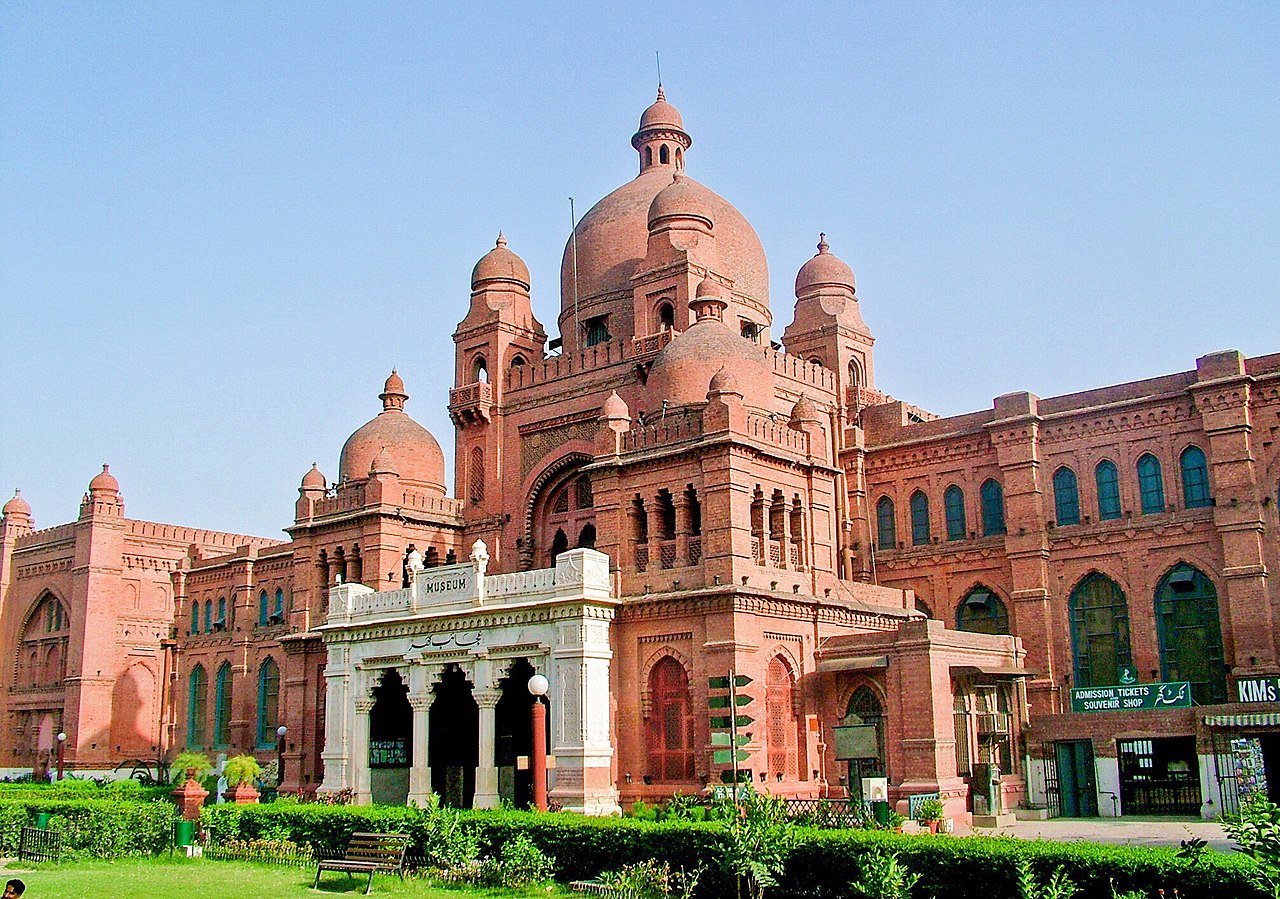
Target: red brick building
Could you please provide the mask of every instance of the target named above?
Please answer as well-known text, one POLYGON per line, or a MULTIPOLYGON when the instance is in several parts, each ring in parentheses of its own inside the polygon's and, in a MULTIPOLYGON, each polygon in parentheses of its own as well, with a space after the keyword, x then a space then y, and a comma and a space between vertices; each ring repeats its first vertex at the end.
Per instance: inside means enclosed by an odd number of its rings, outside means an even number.
MULTIPOLYGON (((975 808, 970 785, 998 767, 1006 807, 1030 798, 1066 813, 1190 809, 1209 812, 1270 759, 1271 705, 1232 703, 1239 678, 1277 674, 1269 569, 1275 565, 1279 357, 1205 356, 1195 371, 1053 399, 1010 393, 988 411, 941 419, 876 390, 872 335, 862 316, 853 273, 822 240, 797 275, 792 320, 775 344, 765 254, 751 225, 726 201, 684 173, 692 139, 660 92, 632 139, 640 172, 582 217, 564 252, 557 340, 532 315, 529 270, 503 239, 474 266, 470 302, 454 335, 457 374, 447 400, 455 428, 455 496, 449 497, 439 443, 405 413, 406 387, 393 371, 380 397, 384 410, 347 440, 333 484, 315 467, 304 476, 285 543, 125 520, 117 486, 96 477, 78 522, 36 533, 20 496, 6 504, 0 530, 0 620, 12 673, 3 695, 12 740, 0 743, 0 765, 28 771, 49 764, 52 737, 67 732, 67 764, 88 771, 186 746, 273 755, 284 725, 284 790, 314 791, 323 777, 326 653, 323 631, 330 588, 350 581, 384 592, 408 584, 412 569, 460 562, 480 539, 496 574, 548 568, 563 551, 585 545, 609 555, 619 604, 609 632, 613 777, 622 803, 701 789, 728 773, 713 757, 709 680, 731 670, 751 678, 746 772, 774 793, 797 797, 843 795, 867 775, 886 775, 891 799, 939 791, 954 815, 975 808), (1198 708, 1070 714, 1070 689, 1123 683, 1190 683, 1198 708)), ((530 659, 458 671, 460 689, 496 698, 530 659)), ((470 745, 470 723, 449 737, 470 745)), ((438 684, 410 700, 430 705, 438 684)))

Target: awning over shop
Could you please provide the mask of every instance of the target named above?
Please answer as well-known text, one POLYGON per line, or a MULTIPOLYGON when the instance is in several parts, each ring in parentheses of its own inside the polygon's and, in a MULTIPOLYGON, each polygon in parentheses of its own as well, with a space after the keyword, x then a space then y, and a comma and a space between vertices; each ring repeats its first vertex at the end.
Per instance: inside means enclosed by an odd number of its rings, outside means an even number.
POLYGON ((854 671, 887 668, 889 663, 887 654, 876 656, 863 656, 828 658, 820 658, 817 665, 817 671, 822 672, 854 671))
POLYGON ((1019 667, 988 664, 967 664, 955 664, 950 666, 952 673, 964 675, 981 674, 995 676, 1019 678, 1024 677, 1033 677, 1038 673, 1032 670, 1019 667))
POLYGON ((1280 727, 1280 712, 1276 713, 1260 713, 1233 715, 1212 715, 1203 717, 1203 723, 1210 727, 1234 727, 1238 728, 1255 727, 1280 727))

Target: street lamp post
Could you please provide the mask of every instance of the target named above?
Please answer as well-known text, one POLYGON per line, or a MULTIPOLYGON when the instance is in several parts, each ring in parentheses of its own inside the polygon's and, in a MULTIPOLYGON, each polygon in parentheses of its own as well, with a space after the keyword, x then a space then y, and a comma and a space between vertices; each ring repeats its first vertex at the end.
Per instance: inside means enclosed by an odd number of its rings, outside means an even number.
POLYGON ((536 674, 528 681, 528 688, 533 697, 532 714, 532 745, 530 757, 530 764, 533 780, 533 803, 536 810, 544 812, 548 810, 546 768, 546 730, 545 709, 540 698, 547 693, 549 685, 547 678, 540 674, 536 674))
POLYGON ((287 727, 282 724, 276 728, 277 742, 277 791, 284 780, 284 762, 285 736, 287 732, 287 727))
POLYGON ((56 737, 58 745, 57 770, 57 781, 63 780, 65 752, 65 745, 67 737, 66 732, 59 732, 56 737))

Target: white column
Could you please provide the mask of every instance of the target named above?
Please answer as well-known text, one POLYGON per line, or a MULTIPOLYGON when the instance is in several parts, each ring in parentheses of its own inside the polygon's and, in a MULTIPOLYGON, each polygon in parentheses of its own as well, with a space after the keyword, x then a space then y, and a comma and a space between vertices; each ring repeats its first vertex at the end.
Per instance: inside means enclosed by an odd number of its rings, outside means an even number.
POLYGON ((413 712, 412 747, 411 766, 410 770, 408 800, 421 807, 429 800, 431 793, 431 776, 428 764, 428 718, 431 701, 430 694, 412 693, 408 696, 413 712))
POLYGON ((479 809, 497 808, 500 803, 498 788, 498 773, 495 765, 496 707, 501 695, 497 690, 477 690, 473 695, 479 707, 478 764, 476 771, 473 807, 479 809))
POLYGON ((580 618, 559 623, 557 645, 551 656, 552 702, 551 714, 552 751, 557 760, 552 798, 568 810, 591 814, 615 814, 619 812, 618 795, 612 777, 613 750, 610 735, 609 667, 612 654, 609 643, 609 625, 613 615, 613 608, 587 605, 580 610, 580 618))
POLYGON ((350 671, 345 663, 349 656, 349 648, 339 645, 329 648, 329 661, 325 671, 326 691, 325 747, 321 754, 324 764, 324 778, 320 788, 323 792, 336 792, 355 788, 351 764, 351 740, 354 723, 350 701, 350 671))
POLYGON ((362 698, 355 701, 355 723, 352 744, 350 767, 353 774, 354 802, 358 804, 370 804, 372 800, 370 782, 369 755, 370 712, 375 702, 372 698, 362 698))

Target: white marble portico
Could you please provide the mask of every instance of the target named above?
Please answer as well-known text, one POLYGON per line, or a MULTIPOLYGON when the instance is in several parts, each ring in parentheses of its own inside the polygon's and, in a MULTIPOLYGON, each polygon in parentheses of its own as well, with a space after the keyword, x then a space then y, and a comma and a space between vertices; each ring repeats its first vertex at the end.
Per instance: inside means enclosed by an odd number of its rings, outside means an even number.
POLYGON ((495 759, 495 710, 500 700, 500 682, 514 663, 524 660, 549 679, 551 752, 556 764, 550 775, 550 798, 567 809, 596 815, 620 812, 611 770, 613 753, 610 735, 610 626, 618 601, 612 594, 608 557, 590 549, 576 549, 558 556, 554 568, 486 577, 487 549, 477 540, 469 562, 413 571, 409 588, 379 593, 361 584, 341 584, 331 589, 327 623, 319 628, 328 649, 323 791, 353 790, 357 803, 371 802, 369 738, 373 691, 389 668, 395 670, 407 686, 413 721, 407 799, 421 803, 430 794, 429 715, 442 676, 455 666, 467 678, 479 713, 473 807, 486 808, 499 805, 499 779, 495 759))

